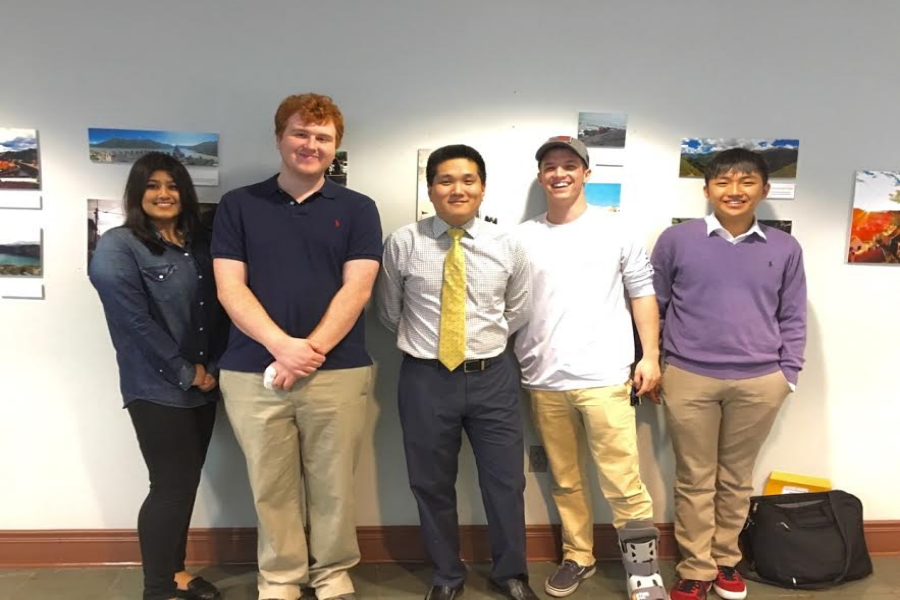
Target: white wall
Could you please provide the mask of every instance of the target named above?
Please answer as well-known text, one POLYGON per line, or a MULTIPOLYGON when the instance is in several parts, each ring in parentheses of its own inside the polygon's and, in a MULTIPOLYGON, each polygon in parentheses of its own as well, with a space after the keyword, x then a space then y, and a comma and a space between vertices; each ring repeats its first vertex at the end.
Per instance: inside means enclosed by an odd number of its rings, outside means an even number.
MULTIPOLYGON (((256 3, 200 1, 112 2, 21 2, 4 5, 0 25, 0 54, 3 58, 0 127, 35 127, 41 138, 44 190, 43 211, 0 211, 0 219, 44 227, 46 301, 0 300, 0 482, 0 529, 132 528, 147 479, 127 414, 120 407, 114 357, 98 300, 85 275, 85 198, 120 198, 127 168, 89 163, 86 130, 88 126, 209 131, 221 133, 221 187, 201 189, 202 199, 215 202, 223 191, 267 177, 277 166, 270 121, 278 102, 287 94, 312 90, 332 94, 346 115, 351 186, 377 199, 386 233, 412 220, 415 211, 416 148, 466 141, 484 152, 489 172, 485 211, 508 226, 540 210, 543 201, 534 183, 533 149, 547 136, 574 131, 578 110, 627 112, 629 154, 622 209, 640 223, 649 245, 673 217, 704 214, 699 184, 677 178, 680 137, 800 137, 801 147, 796 201, 769 202, 762 214, 794 220, 794 233, 805 249, 810 301, 810 331, 806 369, 760 458, 756 482, 773 468, 825 476, 863 498, 868 519, 900 519, 896 430, 900 417, 896 364, 896 299, 900 294, 900 268, 846 265, 844 259, 855 169, 900 169, 900 121, 893 120, 900 86, 896 73, 900 4, 889 0, 621 1, 343 1, 270 0, 256 3)), ((370 319, 370 348, 380 367, 360 475, 360 524, 416 524, 415 506, 407 487, 395 401, 398 356, 387 333, 370 319)), ((224 418, 219 420, 195 515, 194 526, 249 526, 255 522, 241 455, 224 418)), ((671 521, 673 459, 660 415, 652 406, 639 409, 643 472, 657 504, 657 521, 671 521)), ((461 522, 484 523, 471 455, 465 452, 459 482, 461 522)), ((527 507, 531 524, 554 519, 547 475, 529 476, 527 507)), ((609 510, 598 500, 598 521, 609 521, 609 510)))

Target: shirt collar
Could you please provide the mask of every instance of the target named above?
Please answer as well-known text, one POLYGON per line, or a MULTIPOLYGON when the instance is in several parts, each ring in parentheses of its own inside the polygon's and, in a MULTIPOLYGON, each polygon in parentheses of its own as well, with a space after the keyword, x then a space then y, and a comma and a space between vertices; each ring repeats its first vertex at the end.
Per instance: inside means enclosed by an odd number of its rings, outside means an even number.
MULTIPOLYGON (((448 231, 452 226, 436 215, 434 215, 432 223, 432 231, 436 239, 448 231)), ((476 238, 481 228, 480 220, 476 217, 471 220, 460 227, 471 237, 476 238)))
MULTIPOLYGON (((326 177, 325 181, 322 187, 309 197, 311 198, 317 195, 331 199, 335 199, 339 191, 339 186, 326 177)), ((272 196, 280 192, 289 195, 278 186, 278 173, 262 183, 262 190, 265 195, 272 196)))
POLYGON ((324 197, 331 199, 335 199, 342 186, 333 182, 331 179, 326 177, 324 184, 317 192, 324 197))
MULTIPOLYGON (((166 239, 158 230, 154 228, 153 231, 155 238, 165 246, 176 248, 180 247, 166 239)), ((189 247, 191 243, 191 235, 185 234, 183 242, 185 248, 189 247)))
POLYGON ((722 234, 723 233, 727 234, 726 239, 743 239, 755 233, 766 241, 767 238, 760 226, 758 219, 754 218, 754 222, 748 231, 738 236, 732 236, 721 224, 713 212, 705 217, 705 221, 707 229, 708 236, 714 233, 722 234))

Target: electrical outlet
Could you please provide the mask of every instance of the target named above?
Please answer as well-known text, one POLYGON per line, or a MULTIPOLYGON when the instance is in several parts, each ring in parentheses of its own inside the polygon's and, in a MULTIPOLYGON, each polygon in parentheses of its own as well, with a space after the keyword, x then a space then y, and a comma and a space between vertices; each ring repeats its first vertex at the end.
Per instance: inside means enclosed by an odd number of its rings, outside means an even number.
POLYGON ((533 445, 529 447, 529 471, 532 472, 543 473, 547 472, 548 464, 548 459, 544 447, 540 445, 533 445))

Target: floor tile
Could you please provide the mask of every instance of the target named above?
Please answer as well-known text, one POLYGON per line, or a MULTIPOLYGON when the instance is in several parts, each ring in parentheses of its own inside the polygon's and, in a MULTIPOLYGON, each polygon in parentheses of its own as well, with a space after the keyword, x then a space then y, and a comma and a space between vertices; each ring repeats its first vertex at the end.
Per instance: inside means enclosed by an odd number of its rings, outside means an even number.
POLYGON ((120 574, 121 569, 111 568, 93 568, 83 569, 37 570, 34 576, 28 579, 15 593, 12 598, 26 598, 80 600, 95 600, 109 597, 113 587, 120 574))
POLYGON ((0 570, 0 600, 10 600, 15 597, 20 589, 25 585, 27 581, 36 576, 36 572, 29 570, 0 570))
POLYGON ((377 583, 380 590, 380 597, 389 597, 384 594, 395 594, 397 598, 423 598, 431 584, 431 568, 423 564, 379 564, 377 570, 377 583))
POLYGON ((124 600, 139 599, 142 597, 143 585, 143 570, 139 567, 129 567, 120 569, 117 577, 114 581, 106 597, 110 600, 124 600))

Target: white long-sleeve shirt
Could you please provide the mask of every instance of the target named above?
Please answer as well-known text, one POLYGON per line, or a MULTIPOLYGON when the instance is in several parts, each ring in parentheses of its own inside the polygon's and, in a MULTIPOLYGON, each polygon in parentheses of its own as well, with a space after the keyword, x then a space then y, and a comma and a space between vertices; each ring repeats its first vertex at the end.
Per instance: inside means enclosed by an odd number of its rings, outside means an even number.
POLYGON ((547 222, 546 213, 520 225, 514 232, 526 249, 532 270, 532 318, 516 335, 515 350, 521 366, 523 385, 534 389, 559 391, 621 384, 627 381, 634 358, 634 340, 629 299, 653 295, 653 271, 645 249, 626 225, 622 217, 588 206, 587 211, 573 222, 557 225, 547 222))

